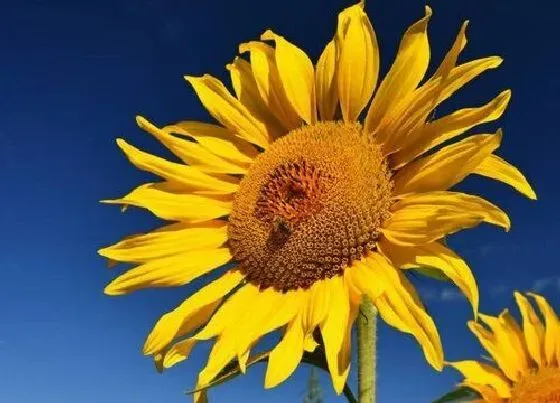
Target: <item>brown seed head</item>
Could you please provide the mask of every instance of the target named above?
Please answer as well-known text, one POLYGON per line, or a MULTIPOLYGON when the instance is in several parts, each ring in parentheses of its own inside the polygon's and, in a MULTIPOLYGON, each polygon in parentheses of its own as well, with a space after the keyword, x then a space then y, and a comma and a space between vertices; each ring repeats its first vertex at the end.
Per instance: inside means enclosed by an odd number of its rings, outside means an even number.
POLYGON ((250 282, 264 289, 271 286, 281 291, 310 287, 315 281, 341 274, 345 267, 375 248, 380 226, 388 214, 392 186, 388 169, 381 155, 379 146, 369 137, 363 134, 360 125, 324 122, 313 126, 302 127, 277 140, 270 148, 256 158, 246 177, 241 181, 229 220, 228 232, 230 250, 250 282))
POLYGON ((560 403, 560 368, 544 368, 534 372, 534 373, 521 379, 514 387, 512 393, 511 403, 560 403))

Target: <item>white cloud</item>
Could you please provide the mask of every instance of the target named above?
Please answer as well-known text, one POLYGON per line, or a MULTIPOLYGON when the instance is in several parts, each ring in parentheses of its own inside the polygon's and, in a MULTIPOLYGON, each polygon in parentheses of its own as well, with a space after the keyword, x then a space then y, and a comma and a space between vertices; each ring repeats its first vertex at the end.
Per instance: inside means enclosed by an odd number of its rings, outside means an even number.
POLYGON ((537 292, 541 292, 545 289, 550 287, 560 291, 560 276, 554 276, 550 277, 545 277, 537 279, 533 282, 532 289, 533 291, 537 292))
POLYGON ((444 288, 439 290, 433 287, 429 288, 424 287, 419 290, 423 300, 440 301, 445 301, 445 302, 457 300, 465 298, 461 292, 457 289, 449 287, 444 288))
POLYGON ((440 293, 440 299, 443 301, 449 301, 463 299, 464 295, 458 290, 453 288, 444 288, 440 293))

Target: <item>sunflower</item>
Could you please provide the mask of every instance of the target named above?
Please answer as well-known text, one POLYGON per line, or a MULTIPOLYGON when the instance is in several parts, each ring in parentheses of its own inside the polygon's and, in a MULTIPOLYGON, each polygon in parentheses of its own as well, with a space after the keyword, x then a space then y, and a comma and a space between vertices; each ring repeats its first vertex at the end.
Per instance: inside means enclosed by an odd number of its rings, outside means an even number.
POLYGON ((433 12, 427 6, 423 17, 406 30, 391 68, 378 87, 379 51, 375 33, 361 1, 339 13, 337 30, 314 66, 303 50, 268 29, 258 40, 239 45, 240 55, 228 65, 235 97, 220 81, 210 75, 185 77, 217 124, 186 121, 160 127, 139 116, 136 123, 164 145, 183 162, 172 162, 139 150, 121 139, 116 142, 134 166, 162 177, 163 181, 141 185, 120 199, 105 202, 143 208, 172 223, 151 233, 134 235, 98 252, 113 261, 138 265, 109 283, 104 293, 117 296, 148 287, 182 286, 220 267, 222 273, 156 322, 143 348, 165 369, 187 358, 197 341, 215 339, 206 367, 199 374, 198 385, 207 385, 234 358, 244 372, 250 351, 262 336, 280 328, 284 335, 269 355, 264 387, 273 387, 289 377, 302 359, 302 354, 322 344, 335 390, 341 393, 350 367, 351 328, 364 295, 374 303, 383 321, 417 339, 429 364, 439 370, 443 368, 443 353, 439 333, 403 270, 426 266, 434 268, 454 282, 470 301, 475 315, 478 309, 478 288, 468 265, 441 241, 447 235, 486 221, 508 230, 511 222, 500 208, 478 197, 448 190, 471 173, 502 181, 534 200, 535 195, 522 173, 494 153, 502 139, 501 133, 472 135, 458 142, 442 145, 473 127, 500 118, 509 101, 510 91, 504 91, 485 105, 461 110, 435 120, 430 119, 435 107, 476 76, 501 64, 501 58, 493 56, 457 65, 457 59, 466 42, 464 22, 453 45, 433 75, 420 86, 428 66, 430 52, 426 26, 433 12))
POLYGON ((450 362, 449 364, 461 372, 466 379, 461 384, 479 393, 482 399, 477 402, 486 403, 553 403, 560 402, 560 321, 554 310, 543 296, 531 293, 526 294, 534 299, 544 319, 544 324, 535 311, 526 297, 516 291, 515 298, 522 316, 523 326, 522 330, 506 308, 498 317, 479 314, 480 319, 488 328, 479 323, 469 322, 469 328, 492 357, 495 365, 486 364, 475 361, 450 362))

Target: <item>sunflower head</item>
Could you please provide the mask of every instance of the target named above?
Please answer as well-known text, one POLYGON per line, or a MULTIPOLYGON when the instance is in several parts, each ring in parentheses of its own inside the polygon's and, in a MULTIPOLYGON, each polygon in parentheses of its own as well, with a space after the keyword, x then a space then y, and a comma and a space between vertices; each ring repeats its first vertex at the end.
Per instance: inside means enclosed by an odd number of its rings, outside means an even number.
POLYGON ((519 170, 495 154, 502 140, 501 132, 475 134, 456 142, 451 141, 475 126, 500 118, 511 96, 508 89, 483 105, 459 110, 433 121, 433 110, 476 76, 501 64, 499 56, 459 63, 458 58, 466 43, 466 22, 439 67, 425 80, 431 53, 427 31, 432 12, 427 6, 424 15, 404 32, 394 63, 378 85, 379 57, 376 34, 361 2, 341 11, 333 37, 315 64, 299 47, 272 31, 239 46, 240 55, 228 65, 233 92, 211 75, 185 77, 216 123, 184 121, 160 127, 139 116, 136 122, 168 148, 181 162, 173 162, 139 150, 121 139, 116 142, 134 166, 162 177, 162 181, 141 185, 123 197, 105 202, 145 208, 169 224, 153 232, 134 235, 98 252, 111 260, 137 265, 108 284, 104 292, 114 296, 149 287, 182 286, 217 269, 219 275, 157 321, 144 346, 144 353, 153 356, 159 368, 168 368, 186 359, 199 341, 213 340, 208 362, 198 377, 198 386, 207 386, 234 359, 244 372, 251 352, 263 336, 278 329, 283 338, 268 354, 265 387, 273 387, 287 378, 296 368, 304 353, 318 348, 325 357, 335 390, 341 393, 350 368, 351 330, 364 295, 372 301, 385 322, 417 339, 429 364, 439 370, 443 368, 443 350, 436 326, 404 272, 426 266, 439 271, 457 285, 471 303, 475 316, 478 310, 478 287, 467 263, 440 241, 447 235, 485 222, 509 229, 509 217, 495 205, 479 197, 450 190, 471 173, 503 181, 534 200, 535 194, 519 170))
POLYGON ((229 219, 228 232, 230 251, 249 281, 263 289, 271 286, 280 291, 308 289, 316 282, 342 274, 344 269, 376 249, 382 223, 388 218, 391 192, 391 178, 378 146, 369 136, 364 134, 360 125, 327 122, 296 129, 279 139, 264 153, 257 157, 249 173, 240 183, 229 219))
POLYGON ((480 402, 489 403, 555 403, 560 401, 560 321, 554 310, 543 296, 531 293, 527 294, 536 301, 541 317, 540 318, 526 297, 516 291, 515 296, 522 318, 521 327, 506 309, 497 317, 481 315, 482 324, 470 322, 469 327, 493 359, 494 365, 471 361, 450 362, 449 364, 461 372, 465 378, 462 384, 478 392, 481 397, 480 402))

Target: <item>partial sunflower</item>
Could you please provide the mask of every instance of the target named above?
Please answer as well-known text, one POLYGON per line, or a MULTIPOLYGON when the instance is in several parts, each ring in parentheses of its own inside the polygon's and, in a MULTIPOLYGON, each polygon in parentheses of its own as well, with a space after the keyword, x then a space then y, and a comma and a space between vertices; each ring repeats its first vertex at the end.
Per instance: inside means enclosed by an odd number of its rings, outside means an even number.
POLYGON ((554 310, 543 296, 531 293, 526 294, 534 299, 544 320, 544 324, 526 297, 516 291, 515 298, 522 316, 523 328, 519 326, 506 308, 498 317, 478 315, 486 326, 470 321, 468 326, 491 356, 495 365, 471 361, 452 362, 448 364, 461 372, 465 378, 461 385, 472 389, 481 395, 480 403, 553 403, 560 402, 560 321, 554 310))
POLYGON ((148 337, 143 351, 165 368, 185 359, 197 341, 216 338, 207 364, 198 377, 198 385, 206 385, 235 357, 244 371, 249 352, 262 336, 280 327, 284 336, 270 354, 264 387, 273 387, 287 378, 298 365, 304 351, 314 349, 317 341, 323 343, 335 390, 341 393, 350 367, 351 328, 364 294, 371 298, 385 322, 417 338, 429 363, 439 371, 443 365, 443 352, 437 328, 401 269, 429 266, 441 271, 465 293, 476 315, 478 308, 478 288, 467 263, 441 243, 444 236, 486 221, 509 230, 510 222, 504 211, 479 197, 448 190, 472 172, 504 182, 534 200, 535 194, 520 171, 494 154, 502 139, 501 133, 472 135, 456 143, 440 146, 474 126, 500 118, 508 103, 511 92, 505 91, 483 106, 460 110, 436 120, 429 119, 435 107, 476 76, 500 65, 502 59, 494 56, 457 65, 457 58, 466 43, 465 23, 437 71, 419 87, 430 61, 427 27, 432 11, 426 6, 425 16, 406 30, 393 65, 378 87, 364 119, 359 120, 378 84, 379 57, 376 36, 361 2, 340 12, 335 37, 328 43, 315 66, 303 51, 274 32, 266 31, 259 40, 239 45, 241 55, 228 65, 235 96, 213 76, 186 77, 203 104, 220 125, 185 121, 160 128, 138 116, 137 123, 171 150, 183 163, 171 162, 136 149, 120 138, 117 142, 134 166, 161 176, 165 181, 142 185, 120 199, 105 202, 144 208, 172 224, 150 233, 135 235, 99 251, 101 255, 115 261, 139 264, 110 283, 104 291, 113 296, 148 287, 180 286, 229 263, 227 271, 159 320, 148 337))

